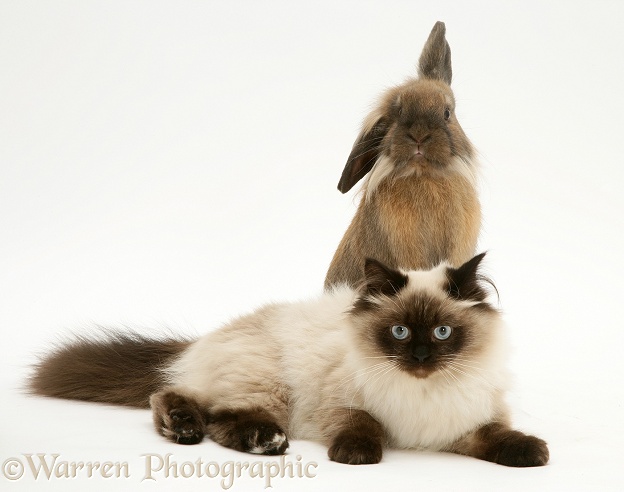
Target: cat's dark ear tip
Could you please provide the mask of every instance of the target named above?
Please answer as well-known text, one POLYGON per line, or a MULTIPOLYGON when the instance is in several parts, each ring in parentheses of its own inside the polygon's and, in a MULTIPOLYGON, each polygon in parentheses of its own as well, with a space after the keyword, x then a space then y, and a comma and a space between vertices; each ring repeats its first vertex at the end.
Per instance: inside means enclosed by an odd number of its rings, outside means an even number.
POLYGON ((468 262, 472 264, 473 268, 478 272, 482 271, 481 266, 483 260, 487 254, 487 250, 482 252, 474 256, 473 259, 468 262))
POLYGON ((465 263, 467 264, 471 264, 475 266, 476 267, 478 267, 484 258, 487 254, 487 251, 480 252, 482 253, 477 254, 472 258, 465 263))
POLYGON ((478 254, 477 254, 467 261, 462 264, 458 266, 447 266, 447 272, 451 272, 470 268, 476 270, 480 265, 483 259, 487 255, 488 251, 484 251, 478 254))
POLYGON ((382 262, 376 259, 371 257, 367 257, 364 261, 364 267, 365 275, 376 274, 384 273, 392 271, 392 269, 382 262))
POLYGON ((364 265, 366 269, 367 267, 371 266, 384 266, 382 263, 374 258, 370 257, 366 257, 364 261, 364 265))
POLYGON ((476 255, 475 255, 471 261, 475 262, 478 266, 487 254, 487 251, 484 251, 480 253, 476 255))
POLYGON ((364 276, 367 287, 369 293, 376 295, 380 294, 387 295, 392 295, 397 293, 408 283, 408 277, 402 272, 386 265, 380 261, 369 257, 364 260, 364 276))
POLYGON ((484 288, 484 284, 489 284, 498 292, 490 279, 480 273, 480 263, 488 252, 482 252, 458 267, 447 267, 446 273, 448 285, 448 294, 452 297, 457 299, 468 300, 483 301, 487 298, 487 294, 484 288))
POLYGON ((367 278, 372 276, 375 277, 381 275, 385 277, 391 277, 398 274, 400 275, 399 271, 372 257, 367 257, 364 261, 364 271, 367 278))

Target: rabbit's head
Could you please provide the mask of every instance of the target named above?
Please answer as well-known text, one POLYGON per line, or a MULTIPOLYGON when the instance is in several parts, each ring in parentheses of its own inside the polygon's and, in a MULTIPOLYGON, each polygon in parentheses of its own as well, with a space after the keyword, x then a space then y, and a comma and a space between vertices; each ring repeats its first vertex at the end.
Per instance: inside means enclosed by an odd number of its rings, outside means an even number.
POLYGON ((377 105, 364 121, 363 126, 345 166, 338 188, 342 193, 346 193, 372 169, 368 185, 369 192, 386 177, 407 175, 427 169, 444 171, 456 166, 460 172, 472 173, 471 164, 474 150, 455 117, 455 101, 450 85, 452 77, 451 56, 450 48, 445 38, 445 25, 438 21, 433 28, 420 57, 418 67, 418 78, 411 78, 401 85, 390 89, 382 95, 377 105))

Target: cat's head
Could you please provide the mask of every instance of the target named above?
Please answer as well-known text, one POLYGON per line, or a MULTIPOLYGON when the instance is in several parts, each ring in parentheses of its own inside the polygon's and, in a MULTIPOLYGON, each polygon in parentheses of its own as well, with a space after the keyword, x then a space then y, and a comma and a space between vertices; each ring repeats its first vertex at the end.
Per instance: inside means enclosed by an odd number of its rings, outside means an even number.
POLYGON ((450 378, 464 371, 469 372, 479 358, 485 355, 497 337, 500 315, 497 309, 488 302, 488 285, 494 285, 478 272, 485 253, 476 256, 458 268, 444 264, 427 271, 404 271, 391 269, 377 261, 368 258, 365 264, 365 281, 352 310, 361 338, 362 346, 371 357, 385 357, 395 362, 398 368, 420 378, 425 378, 437 372, 442 372, 450 378))

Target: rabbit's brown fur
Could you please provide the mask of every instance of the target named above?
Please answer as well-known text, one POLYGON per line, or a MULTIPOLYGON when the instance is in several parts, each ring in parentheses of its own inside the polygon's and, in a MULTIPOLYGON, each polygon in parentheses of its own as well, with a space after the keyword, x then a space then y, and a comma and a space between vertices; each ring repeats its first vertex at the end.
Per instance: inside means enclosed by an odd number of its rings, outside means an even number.
POLYGON ((359 207, 332 260, 325 282, 326 287, 339 283, 357 284, 363 277, 364 260, 368 257, 377 258, 389 265, 407 269, 428 269, 445 260, 454 265, 460 265, 474 254, 480 229, 481 213, 476 187, 476 162, 473 148, 455 117, 455 102, 450 86, 452 75, 450 49, 446 41, 444 23, 438 22, 434 27, 420 57, 419 76, 387 91, 366 119, 343 172, 338 188, 344 193, 368 173, 359 207))

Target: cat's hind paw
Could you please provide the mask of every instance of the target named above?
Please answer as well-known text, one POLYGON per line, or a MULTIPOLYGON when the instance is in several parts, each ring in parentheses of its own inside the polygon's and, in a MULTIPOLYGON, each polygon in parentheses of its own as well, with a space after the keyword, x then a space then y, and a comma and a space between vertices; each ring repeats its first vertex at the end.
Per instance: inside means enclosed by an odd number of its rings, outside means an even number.
POLYGON ((164 435, 176 443, 185 444, 195 444, 201 442, 204 436, 203 429, 203 422, 199 421, 200 417, 188 409, 182 409, 178 408, 173 410, 169 413, 170 419, 170 423, 169 428, 164 429, 164 435))
POLYGON ((168 439, 175 443, 188 445, 192 444, 196 444, 202 441, 204 437, 205 427, 205 420, 197 403, 193 399, 183 396, 172 391, 164 391, 164 392, 153 394, 150 400, 153 412, 155 426, 158 432, 168 439))

